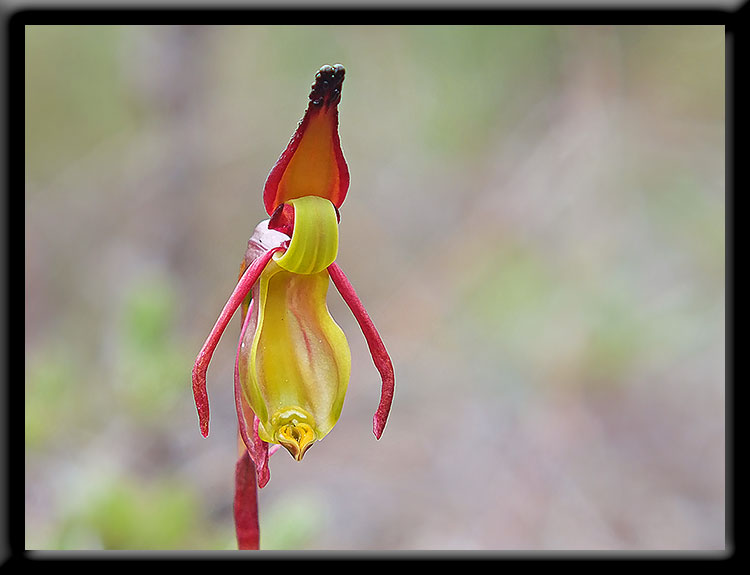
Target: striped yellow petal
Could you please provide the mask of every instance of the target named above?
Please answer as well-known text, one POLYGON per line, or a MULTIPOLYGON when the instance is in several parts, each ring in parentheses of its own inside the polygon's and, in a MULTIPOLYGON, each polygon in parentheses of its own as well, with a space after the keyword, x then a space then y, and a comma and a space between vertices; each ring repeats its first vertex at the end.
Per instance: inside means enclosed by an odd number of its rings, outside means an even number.
POLYGON ((239 365, 242 388, 248 402, 260 421, 258 432, 263 441, 284 445, 298 461, 314 441, 322 439, 334 426, 340 415, 350 375, 351 361, 349 346, 344 333, 331 317, 326 304, 329 276, 327 269, 311 274, 300 274, 287 271, 271 260, 253 289, 254 307, 245 336, 239 365))

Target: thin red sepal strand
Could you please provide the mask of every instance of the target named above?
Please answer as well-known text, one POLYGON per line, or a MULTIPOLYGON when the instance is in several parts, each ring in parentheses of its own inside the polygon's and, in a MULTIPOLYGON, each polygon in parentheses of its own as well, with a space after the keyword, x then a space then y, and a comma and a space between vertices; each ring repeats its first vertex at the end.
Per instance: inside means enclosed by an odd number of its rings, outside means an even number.
POLYGON ((374 363, 381 376, 382 384, 380 402, 373 419, 373 431, 377 439, 381 437, 389 414, 394 392, 395 378, 391 359, 379 334, 352 285, 338 265, 334 263, 328 267, 329 274, 334 284, 359 324, 368 345, 374 363))
POLYGON ((236 463, 235 476, 234 517, 238 546, 239 550, 258 550, 260 541, 258 510, 258 502, 256 482, 256 468, 247 451, 244 451, 236 463))
POLYGON ((206 375, 209 363, 217 345, 231 318, 243 301, 275 252, 285 248, 275 247, 264 253, 250 264, 238 282, 197 357, 192 370, 192 380, 193 392, 199 418, 201 432, 204 437, 208 437, 210 411, 206 383, 206 375))

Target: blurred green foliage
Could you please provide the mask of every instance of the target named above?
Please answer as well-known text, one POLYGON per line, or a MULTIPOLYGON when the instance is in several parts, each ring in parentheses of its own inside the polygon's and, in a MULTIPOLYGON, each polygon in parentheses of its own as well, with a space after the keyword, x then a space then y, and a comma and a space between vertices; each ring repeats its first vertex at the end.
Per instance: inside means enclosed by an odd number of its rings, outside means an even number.
POLYGON ((416 26, 406 39, 405 48, 413 59, 413 63, 405 63, 423 87, 424 97, 413 119, 421 129, 422 139, 428 150, 452 161, 465 161, 475 157, 490 143, 497 133, 511 124, 514 117, 523 111, 524 99, 532 93, 540 93, 553 88, 555 64, 553 49, 554 31, 551 27, 533 26, 510 27, 499 35, 495 26, 452 27, 448 26, 416 26))
POLYGON ((76 390, 79 378, 74 360, 62 350, 50 348, 42 350, 30 361, 27 360, 26 373, 25 418, 25 435, 27 449, 39 448, 49 440, 54 438, 61 428, 71 424, 76 415, 76 390))
POLYGON ((26 170, 38 182, 48 182, 69 164, 74 163, 94 149, 100 141, 121 130, 130 128, 137 116, 137 111, 129 102, 120 64, 123 28, 118 26, 53 26, 30 26, 26 28, 25 41, 26 60, 25 87, 26 170))
POLYGON ((711 277, 716 273, 723 274, 724 270, 725 236, 725 229, 715 223, 725 221, 725 205, 710 194, 706 194, 706 186, 690 174, 682 171, 670 171, 662 170, 644 188, 644 194, 648 207, 647 212, 666 239, 684 254, 692 259, 711 277))
POLYGON ((118 351, 121 355, 117 362, 119 390, 131 407, 133 416, 151 418, 164 413, 185 391, 185 370, 194 359, 177 336, 179 332, 175 304, 177 295, 172 287, 163 280, 152 279, 135 286, 126 298, 121 315, 121 347, 118 351))
POLYGON ((321 531, 326 531, 325 508, 319 501, 320 495, 309 491, 302 491, 288 495, 271 507, 263 510, 261 518, 261 549, 274 550, 288 550, 308 548, 321 531))
POLYGON ((640 357, 644 347, 650 345, 649 329, 640 311, 640 303, 624 290, 618 290, 620 278, 592 293, 582 291, 578 278, 552 272, 550 263, 539 252, 522 247, 510 245, 498 251, 484 273, 479 276, 466 298, 475 321, 483 328, 483 334, 503 350, 503 360, 520 366, 529 364, 538 366, 539 378, 531 378, 531 383, 547 386, 554 382, 562 385, 616 383, 640 357))
MULTIPOLYGON (((82 365, 81 355, 72 355, 75 346, 63 347, 58 343, 39 347, 27 361, 26 386, 26 447, 29 454, 58 451, 67 448, 65 441, 81 441, 86 431, 127 416, 165 432, 169 424, 165 416, 186 391, 185 372, 193 359, 182 341, 175 337, 175 291, 163 280, 144 278, 130 289, 122 303, 114 339, 117 343, 113 360, 115 368, 107 379, 101 379, 82 365), (95 397, 100 408, 94 417, 83 408, 95 397), (87 374, 87 381, 79 374, 87 374)), ((63 512, 63 517, 46 541, 36 541, 36 548, 69 549, 178 549, 187 546, 195 548, 214 548, 226 545, 226 534, 215 541, 204 540, 198 527, 201 508, 193 488, 181 482, 179 478, 161 478, 155 481, 116 475, 103 479, 95 472, 83 505, 63 512)), ((50 473, 49 468, 32 473, 50 473)), ((110 446, 115 452, 120 448, 115 444, 110 446)))
MULTIPOLYGON (((94 492, 84 505, 63 521, 52 546, 63 549, 74 549, 87 543, 95 548, 144 550, 151 549, 181 549, 188 541, 196 542, 200 534, 199 508, 197 495, 174 479, 164 478, 159 482, 151 484, 122 478, 114 480, 99 493, 94 492)), ((199 542, 214 546, 209 541, 199 542)))

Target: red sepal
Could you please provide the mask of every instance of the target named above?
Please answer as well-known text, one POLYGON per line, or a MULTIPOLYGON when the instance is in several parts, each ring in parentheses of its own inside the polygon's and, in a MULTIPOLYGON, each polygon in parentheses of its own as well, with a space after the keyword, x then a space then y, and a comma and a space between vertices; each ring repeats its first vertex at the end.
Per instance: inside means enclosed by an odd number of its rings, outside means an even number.
POLYGON ((264 487, 270 479, 270 471, 268 466, 269 450, 269 444, 261 439, 258 434, 258 427, 259 421, 242 394, 239 370, 240 356, 245 333, 249 323, 250 315, 249 307, 244 317, 238 345, 234 374, 234 385, 235 403, 238 419, 239 433, 246 449, 255 463, 259 488, 264 487), (253 421, 253 431, 251 435, 247 428, 247 420, 253 421))
POLYGON ((275 252, 285 248, 279 246, 271 249, 261 255, 247 267, 222 311, 197 357, 192 370, 192 387, 199 418, 201 433, 205 437, 209 434, 209 404, 206 386, 206 373, 212 356, 221 337, 233 315, 245 298, 275 252))
POLYGON ((323 66, 318 72, 309 97, 309 103, 304 116, 288 144, 269 174, 264 186, 263 199, 267 213, 271 215, 277 207, 288 200, 304 196, 315 195, 329 199, 337 208, 341 206, 347 193, 350 179, 348 168, 341 149, 338 128, 338 107, 345 70, 341 64, 333 66, 323 66))
POLYGON ((392 363, 384 344, 379 334, 352 285, 337 264, 333 263, 328 268, 329 274, 335 286, 352 312, 360 327, 366 340, 374 363, 381 376, 382 384, 380 402, 373 419, 373 431, 377 439, 381 437, 388 417, 394 393, 395 379, 392 363))

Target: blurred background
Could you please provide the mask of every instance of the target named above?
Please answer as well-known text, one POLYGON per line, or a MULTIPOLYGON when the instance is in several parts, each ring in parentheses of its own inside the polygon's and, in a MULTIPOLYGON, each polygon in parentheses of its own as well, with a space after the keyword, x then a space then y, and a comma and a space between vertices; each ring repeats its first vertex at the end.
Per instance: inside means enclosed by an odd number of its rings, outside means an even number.
POLYGON ((725 541, 725 106, 724 27, 568 27, 26 26, 25 136, 26 348, 26 546, 30 549, 235 549, 232 500, 237 431, 231 383, 239 319, 233 319, 207 373, 213 418, 209 439, 200 436, 190 385, 191 365, 235 283, 247 240, 263 212, 262 183, 301 119, 315 72, 323 64, 343 63, 348 68, 340 111, 340 135, 351 173, 351 189, 342 210, 339 262, 358 291, 393 355, 397 396, 382 440, 371 434, 380 382, 357 323, 332 286, 328 305, 352 345, 352 377, 342 416, 335 429, 297 464, 283 449, 271 459, 271 482, 260 491, 262 548, 357 550, 724 549, 725 541))

